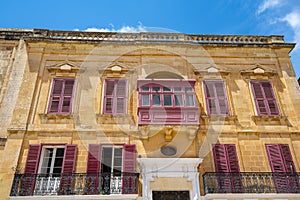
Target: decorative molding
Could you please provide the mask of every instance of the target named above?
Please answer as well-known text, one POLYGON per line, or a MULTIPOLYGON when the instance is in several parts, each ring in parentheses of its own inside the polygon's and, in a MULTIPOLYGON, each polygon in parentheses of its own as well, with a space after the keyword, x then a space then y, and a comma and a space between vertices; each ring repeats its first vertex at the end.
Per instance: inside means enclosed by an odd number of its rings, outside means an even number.
POLYGON ((99 124, 133 124, 133 116, 129 114, 96 114, 97 122, 99 124))
POLYGON ((67 76, 68 77, 75 77, 77 72, 81 69, 75 64, 69 61, 64 61, 64 62, 49 66, 46 66, 46 68, 49 72, 57 77, 67 76))
POLYGON ((267 116, 263 115, 265 116, 252 116, 253 121, 257 124, 255 125, 285 125, 291 127, 292 127, 292 125, 289 121, 287 116, 267 116))
POLYGON ((204 121, 203 124, 207 124, 224 125, 236 125, 238 120, 237 116, 235 115, 226 116, 218 115, 209 115, 211 116, 205 115, 201 115, 200 118, 204 121))
POLYGON ((269 67, 265 66, 262 65, 257 63, 255 65, 240 71, 240 74, 249 79, 265 79, 267 80, 272 78, 279 73, 275 70, 269 67))
POLYGON ((74 122, 74 115, 72 114, 39 114, 41 121, 42 124, 73 124, 74 122))
MULTIPOLYGON (((137 160, 139 164, 140 169, 142 176, 142 189, 143 199, 147 199, 152 200, 152 190, 150 186, 150 182, 154 182, 154 178, 185 178, 192 183, 192 189, 190 192, 190 199, 199 198, 200 196, 199 173, 197 168, 200 163, 202 163, 202 158, 138 158, 137 160)), ((189 188, 181 188, 186 190, 189 188)), ((162 187, 161 190, 165 190, 162 187)))
POLYGON ((227 76, 231 73, 231 69, 227 68, 228 67, 219 66, 215 64, 210 64, 210 65, 199 67, 194 69, 194 73, 200 77, 202 78, 219 79, 223 76, 227 76))
POLYGON ((114 62, 110 64, 110 65, 102 67, 99 69, 99 73, 101 74, 105 74, 105 77, 110 78, 120 78, 125 76, 125 74, 135 72, 135 68, 134 70, 131 66, 129 66, 123 63, 118 62, 114 62))

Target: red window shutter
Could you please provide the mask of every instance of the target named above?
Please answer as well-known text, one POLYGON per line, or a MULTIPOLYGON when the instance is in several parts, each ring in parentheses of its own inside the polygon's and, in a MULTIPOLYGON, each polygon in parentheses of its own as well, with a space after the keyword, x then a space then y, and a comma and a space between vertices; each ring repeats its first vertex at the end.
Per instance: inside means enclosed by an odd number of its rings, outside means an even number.
POLYGON ((62 168, 62 173, 73 173, 75 170, 75 166, 77 151, 77 145, 66 145, 65 149, 64 160, 62 168))
POLYGON ((290 151, 289 146, 288 144, 282 144, 280 145, 282 157, 285 165, 286 171, 287 172, 296 172, 295 166, 293 161, 292 156, 290 151))
POLYGON ((41 145, 35 144, 31 145, 29 147, 27 159, 25 167, 25 174, 36 174, 37 172, 39 162, 41 147, 41 145))
POLYGON ((228 159, 228 163, 229 171, 232 172, 238 172, 240 171, 239 166, 237 154, 235 145, 233 144, 229 144, 225 146, 227 150, 228 159))
POLYGON ((87 169, 86 186, 86 190, 87 194, 97 194, 100 192, 98 191, 99 183, 100 162, 101 156, 101 145, 99 144, 90 144, 89 147, 88 157, 87 164, 87 169))
POLYGON ((278 107, 274 93, 272 85, 269 81, 251 81, 252 92, 254 97, 254 100, 255 102, 258 115, 279 115, 279 111, 278 107))
POLYGON ((101 145, 99 144, 90 144, 89 147, 88 157, 87 166, 87 173, 99 173, 100 171, 100 163, 101 149, 101 145))
POLYGON ((122 189, 122 193, 125 194, 131 194, 136 193, 136 177, 133 173, 135 172, 136 160, 136 148, 135 144, 125 144, 123 148, 123 174, 122 189))
POLYGON ((38 168, 39 161, 41 149, 41 145, 35 144, 29 146, 28 154, 25 167, 25 171, 24 172, 25 174, 22 179, 21 187, 20 191, 23 191, 19 194, 22 196, 29 196, 33 195, 34 190, 35 186, 36 175, 38 168))
POLYGON ((126 95, 127 97, 126 90, 127 87, 126 80, 112 79, 107 79, 106 81, 105 79, 104 104, 104 113, 109 114, 124 114, 125 112, 126 106, 126 95))
POLYGON ((266 144, 266 148, 269 160, 270 165, 272 172, 286 172, 285 166, 284 164, 284 160, 282 158, 280 147, 278 144, 266 144))
POLYGON ((67 195, 72 194, 73 188, 74 186, 73 181, 73 174, 72 174, 75 170, 75 166, 77 151, 77 145, 67 145, 65 146, 64 159, 62 169, 62 173, 61 177, 59 194, 62 195, 67 195))
POLYGON ((204 81, 204 88, 206 99, 207 109, 208 115, 227 115, 229 114, 229 110, 228 101, 226 93, 225 85, 223 81, 215 81, 207 80, 209 81, 204 81))
POLYGON ((72 104, 72 100, 73 96, 75 79, 53 79, 53 83, 52 90, 50 95, 50 99, 48 111, 50 113, 69 113, 71 112, 72 104))
POLYGON ((215 168, 216 172, 229 172, 229 167, 227 161, 227 156, 226 149, 224 144, 216 144, 213 146, 213 150, 214 160, 215 168))

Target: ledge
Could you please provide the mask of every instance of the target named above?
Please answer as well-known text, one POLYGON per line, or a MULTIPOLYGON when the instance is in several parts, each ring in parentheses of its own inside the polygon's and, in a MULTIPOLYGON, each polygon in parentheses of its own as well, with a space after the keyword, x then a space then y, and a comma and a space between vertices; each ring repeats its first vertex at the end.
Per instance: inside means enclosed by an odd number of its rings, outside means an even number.
POLYGON ((138 194, 122 194, 118 195, 71 195, 61 196, 63 195, 55 196, 27 196, 9 197, 10 200, 107 200, 111 199, 118 200, 134 200, 138 199, 138 194))
POLYGON ((237 116, 235 115, 228 116, 216 115, 201 115, 200 118, 204 120, 204 124, 208 124, 210 123, 218 125, 235 125, 237 121, 237 116))
POLYGON ((70 124, 74 123, 74 115, 72 114, 39 114, 41 121, 42 124, 70 124))
POLYGON ((292 126, 290 122, 289 121, 287 116, 252 116, 252 118, 256 125, 281 125, 292 126))
POLYGON ((129 114, 97 114, 96 116, 98 125, 99 124, 133 124, 133 116, 129 114))
POLYGON ((204 197, 205 200, 216 199, 224 199, 225 195, 226 197, 226 199, 263 199, 300 199, 300 194, 288 193, 290 194, 284 193, 276 193, 262 194, 258 194, 240 193, 234 194, 230 193, 226 193, 224 194, 206 194, 204 197))

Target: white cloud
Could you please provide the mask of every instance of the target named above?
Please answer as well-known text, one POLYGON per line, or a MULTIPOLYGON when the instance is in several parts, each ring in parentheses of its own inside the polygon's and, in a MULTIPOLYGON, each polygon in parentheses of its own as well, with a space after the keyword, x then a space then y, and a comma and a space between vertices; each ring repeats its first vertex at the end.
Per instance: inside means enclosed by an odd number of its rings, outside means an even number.
POLYGON ((259 14, 270 8, 272 8, 278 6, 282 3, 281 0, 266 0, 258 7, 257 14, 259 14))
MULTIPOLYGON (((91 27, 84 30, 82 31, 91 32, 115 32, 130 33, 147 32, 147 28, 141 25, 136 26, 138 27, 128 26, 123 26, 119 29, 115 29, 113 25, 109 25, 112 27, 110 28, 101 28, 91 27)), ((74 29, 74 31, 81 31, 78 29, 74 29)))
POLYGON ((296 10, 286 15, 285 17, 281 18, 281 21, 287 22, 289 26, 293 29, 294 35, 294 41, 298 44, 297 48, 299 47, 300 41, 300 16, 299 11, 296 11, 296 10))

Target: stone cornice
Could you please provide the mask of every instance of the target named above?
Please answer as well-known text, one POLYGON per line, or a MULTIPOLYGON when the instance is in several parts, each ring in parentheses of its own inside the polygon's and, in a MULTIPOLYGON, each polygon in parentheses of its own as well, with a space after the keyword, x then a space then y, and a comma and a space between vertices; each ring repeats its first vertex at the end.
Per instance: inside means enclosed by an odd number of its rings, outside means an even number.
POLYGON ((214 35, 194 34, 172 33, 157 33, 151 32, 131 33, 109 32, 94 32, 72 31, 63 31, 43 29, 0 29, 0 39, 9 40, 17 40, 21 39, 37 41, 46 41, 50 40, 67 41, 93 42, 95 43, 104 42, 108 43, 117 42, 130 42, 153 43, 176 43, 197 44, 219 46, 241 46, 247 45, 251 46, 260 45, 271 45, 274 47, 285 47, 294 48, 295 44, 293 43, 285 43, 283 36, 277 35, 265 36, 243 35, 214 35))

